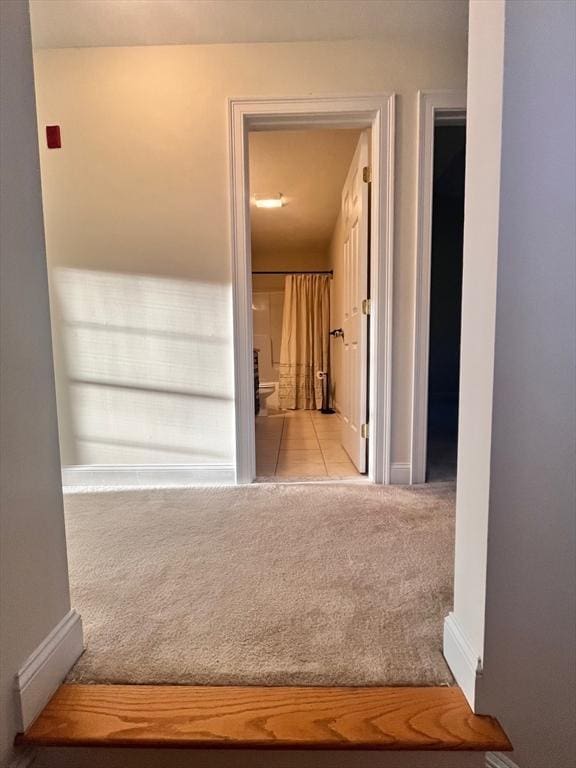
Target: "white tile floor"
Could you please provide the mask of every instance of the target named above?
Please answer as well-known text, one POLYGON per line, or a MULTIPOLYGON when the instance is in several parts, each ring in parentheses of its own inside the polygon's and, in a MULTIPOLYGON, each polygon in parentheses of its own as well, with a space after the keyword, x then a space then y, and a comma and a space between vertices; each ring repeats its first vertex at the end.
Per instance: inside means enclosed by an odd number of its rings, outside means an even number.
POLYGON ((256 420, 256 453, 257 477, 330 477, 339 478, 362 477, 350 460, 341 444, 341 420, 337 414, 325 415, 317 411, 302 411, 272 411, 266 416, 259 416, 256 420))

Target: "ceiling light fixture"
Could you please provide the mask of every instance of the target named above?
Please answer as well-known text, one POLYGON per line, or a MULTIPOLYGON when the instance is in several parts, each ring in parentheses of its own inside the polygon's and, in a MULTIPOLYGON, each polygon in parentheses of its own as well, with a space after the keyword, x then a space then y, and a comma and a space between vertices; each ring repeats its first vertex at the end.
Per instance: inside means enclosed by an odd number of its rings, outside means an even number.
POLYGON ((285 201, 281 193, 277 195, 254 195, 255 203, 256 207, 269 209, 276 208, 280 208, 285 205, 285 201))

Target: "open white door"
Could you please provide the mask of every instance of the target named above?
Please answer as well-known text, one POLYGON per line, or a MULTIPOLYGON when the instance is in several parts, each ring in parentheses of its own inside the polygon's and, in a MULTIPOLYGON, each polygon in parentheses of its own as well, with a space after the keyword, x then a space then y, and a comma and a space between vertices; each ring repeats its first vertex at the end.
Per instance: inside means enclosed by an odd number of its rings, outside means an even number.
POLYGON ((369 189, 368 179, 369 167, 369 143, 366 131, 360 137, 342 192, 342 216, 344 223, 344 270, 343 323, 342 396, 340 401, 341 415, 343 420, 342 443, 350 458, 360 472, 366 472, 366 436, 364 426, 367 416, 368 332, 367 299, 368 295, 369 189))

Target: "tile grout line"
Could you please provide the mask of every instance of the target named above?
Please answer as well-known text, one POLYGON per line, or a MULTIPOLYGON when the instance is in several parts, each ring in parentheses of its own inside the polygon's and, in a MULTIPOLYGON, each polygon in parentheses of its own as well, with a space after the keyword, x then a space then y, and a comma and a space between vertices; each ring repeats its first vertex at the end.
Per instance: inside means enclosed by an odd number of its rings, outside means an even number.
MULTIPOLYGON (((314 425, 314 421, 312 417, 312 410, 308 411, 305 411, 306 415, 305 422, 311 423, 313 427, 314 439, 316 440, 317 448, 311 450, 315 451, 317 450, 320 454, 325 471, 325 477, 329 478, 326 465, 323 454, 321 448, 319 438, 314 425)), ((282 447, 282 440, 284 437, 284 426, 287 422, 286 417, 283 424, 283 429, 281 438, 280 451, 282 447)), ((297 473, 294 477, 298 477, 297 473)), ((301 450, 307 450, 306 448, 301 450)), ((290 479, 290 476, 287 477, 290 479)))
POLYGON ((282 443, 286 421, 286 417, 284 414, 282 417, 282 428, 280 432, 280 439, 278 443, 276 458, 275 466, 273 476, 276 477, 278 476, 277 473, 282 443))
MULTIPOLYGON (((331 463, 346 463, 352 466, 354 472, 354 476, 360 476, 348 455, 345 459, 336 459, 331 463)), ((326 467, 328 466, 327 461, 324 456, 324 453, 322 447, 321 448, 322 455, 326 465, 326 467)), ((338 442, 339 446, 343 449, 342 440, 339 436, 338 442)), ((335 418, 340 418, 337 414, 335 418)), ((332 477, 330 474, 327 476, 332 477)), ((349 476, 352 477, 352 475, 349 476)))
POLYGON ((327 466, 325 457, 316 428, 316 426, 313 418, 311 417, 312 422, 314 431, 318 445, 321 455, 327 477, 330 477, 327 466))
POLYGON ((261 444, 263 440, 269 442, 273 439, 276 445, 275 449, 276 453, 273 470, 268 474, 259 475, 258 463, 258 455, 256 455, 256 478, 261 477, 274 477, 276 474, 276 470, 278 465, 281 441, 284 429, 285 417, 282 415, 282 427, 280 430, 280 437, 277 441, 276 438, 271 438, 269 434, 264 434, 259 437, 256 433, 256 453, 258 454, 259 443, 261 444))
MULTIPOLYGON (((280 456, 283 451, 283 441, 288 438, 288 424, 293 423, 295 427, 299 423, 303 425, 312 423, 313 428, 312 432, 316 447, 308 449, 300 449, 305 452, 320 453, 325 473, 323 477, 327 479, 334 479, 335 475, 331 475, 328 468, 330 462, 325 453, 321 440, 322 437, 330 441, 335 437, 331 432, 325 433, 319 433, 317 429, 317 422, 323 419, 314 418, 314 413, 311 409, 306 411, 301 411, 304 417, 291 420, 286 413, 280 413, 282 420, 281 427, 279 431, 279 437, 275 447, 276 453, 274 467, 270 476, 277 478, 286 477, 278 473, 280 462, 280 456)), ((349 464, 354 476, 359 474, 353 466, 349 457, 345 460, 340 457, 334 459, 333 463, 344 463, 349 464)), ((341 439, 337 439, 338 446, 342 447, 342 443, 341 439)), ((285 453, 290 453, 292 449, 285 448, 285 453)), ((288 480, 292 476, 287 476, 288 480)), ((298 476, 296 472, 294 477, 298 476)))

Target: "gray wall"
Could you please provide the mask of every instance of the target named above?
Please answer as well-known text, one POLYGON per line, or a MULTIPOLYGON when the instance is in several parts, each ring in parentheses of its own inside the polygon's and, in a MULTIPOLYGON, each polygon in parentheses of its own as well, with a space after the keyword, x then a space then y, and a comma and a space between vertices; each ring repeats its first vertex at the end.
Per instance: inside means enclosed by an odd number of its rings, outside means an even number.
POLYGON ((522 768, 572 768, 576 763, 576 500, 575 477, 576 432, 575 333, 576 324, 575 137, 576 4, 562 0, 514 1, 506 5, 499 247, 488 554, 484 674, 478 689, 479 710, 498 716, 517 748, 514 758, 522 768))
POLYGON ((14 673, 69 610, 69 598, 59 458, 41 198, 28 5, 24 0, 0 3, 1 182, 0 201, 1 372, 0 491, 1 536, 0 567, 0 674, 0 765, 7 764, 17 726, 14 693, 14 673))

